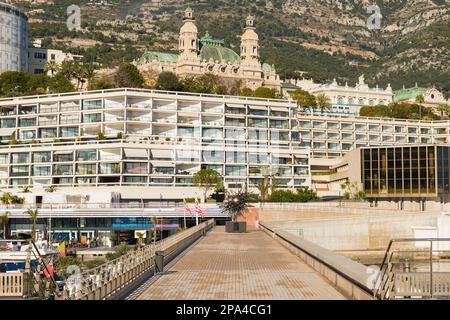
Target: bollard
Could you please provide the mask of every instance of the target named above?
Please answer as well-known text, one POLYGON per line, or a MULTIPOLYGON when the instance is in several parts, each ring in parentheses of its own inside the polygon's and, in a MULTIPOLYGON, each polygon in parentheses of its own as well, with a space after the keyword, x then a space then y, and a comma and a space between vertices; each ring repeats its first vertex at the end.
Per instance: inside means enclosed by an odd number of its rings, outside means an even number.
POLYGON ((155 274, 162 273, 164 268, 164 252, 162 251, 156 251, 155 254, 155 274))

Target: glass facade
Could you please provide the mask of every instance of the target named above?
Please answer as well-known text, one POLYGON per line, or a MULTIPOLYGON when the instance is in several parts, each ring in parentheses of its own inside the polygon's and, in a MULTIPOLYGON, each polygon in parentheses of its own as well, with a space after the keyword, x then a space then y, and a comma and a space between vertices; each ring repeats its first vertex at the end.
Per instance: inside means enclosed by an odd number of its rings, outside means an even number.
POLYGON ((396 147, 361 149, 362 181, 366 195, 375 197, 384 196, 415 196, 431 197, 437 195, 436 182, 438 182, 439 192, 449 192, 448 151, 449 147, 425 146, 406 146, 404 147, 396 147), (436 165, 436 154, 438 160, 436 165))

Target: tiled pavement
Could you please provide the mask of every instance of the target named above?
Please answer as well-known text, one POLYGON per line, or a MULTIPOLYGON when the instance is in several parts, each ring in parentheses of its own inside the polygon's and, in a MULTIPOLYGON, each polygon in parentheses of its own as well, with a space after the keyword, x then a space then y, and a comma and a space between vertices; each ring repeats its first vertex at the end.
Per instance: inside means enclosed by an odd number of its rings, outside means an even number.
POLYGON ((225 300, 302 299, 346 299, 330 283, 276 241, 261 231, 251 231, 245 234, 226 234, 223 227, 217 227, 182 257, 141 294, 135 299, 144 300, 210 300, 221 299, 225 300))

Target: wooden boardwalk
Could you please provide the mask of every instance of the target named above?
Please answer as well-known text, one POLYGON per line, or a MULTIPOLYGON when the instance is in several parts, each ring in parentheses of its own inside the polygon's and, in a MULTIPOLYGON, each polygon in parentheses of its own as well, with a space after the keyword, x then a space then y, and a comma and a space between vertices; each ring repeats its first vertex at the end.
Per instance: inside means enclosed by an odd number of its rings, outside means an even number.
POLYGON ((262 231, 251 231, 245 234, 228 234, 224 232, 224 228, 218 226, 182 257, 164 274, 160 276, 135 299, 144 300, 223 300, 306 299, 325 300, 346 299, 330 283, 302 261, 273 239, 262 231))

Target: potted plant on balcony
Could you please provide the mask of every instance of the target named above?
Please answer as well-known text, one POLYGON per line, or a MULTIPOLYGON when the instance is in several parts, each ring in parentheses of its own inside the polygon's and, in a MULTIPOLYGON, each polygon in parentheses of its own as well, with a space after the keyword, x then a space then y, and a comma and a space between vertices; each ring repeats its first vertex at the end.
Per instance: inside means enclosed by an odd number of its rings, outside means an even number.
POLYGON ((248 202, 249 198, 248 193, 240 191, 236 194, 229 196, 222 206, 222 210, 230 217, 231 221, 226 221, 226 233, 245 233, 247 230, 247 223, 244 221, 237 221, 237 218, 247 211, 250 206, 249 206, 248 202))

